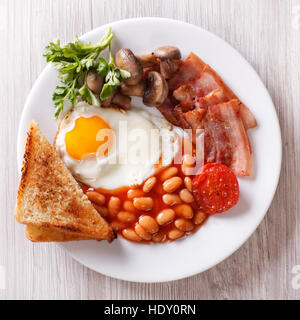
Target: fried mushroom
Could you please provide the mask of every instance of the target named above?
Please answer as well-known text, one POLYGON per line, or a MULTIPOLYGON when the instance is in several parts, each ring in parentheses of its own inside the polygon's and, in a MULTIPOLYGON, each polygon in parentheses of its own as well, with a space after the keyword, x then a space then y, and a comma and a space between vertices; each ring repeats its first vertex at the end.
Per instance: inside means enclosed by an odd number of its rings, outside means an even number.
POLYGON ((138 54, 137 58, 140 62, 143 68, 146 68, 155 66, 157 63, 156 57, 155 56, 153 52, 152 53, 139 55, 138 54))
POLYGON ((146 88, 143 97, 143 103, 148 106, 152 106, 156 107, 161 105, 167 97, 168 95, 168 85, 166 81, 162 75, 158 72, 154 71, 150 71, 147 75, 146 88))
POLYGON ((170 59, 165 59, 160 62, 160 72, 165 79, 170 79, 178 69, 178 64, 172 60, 170 59))
POLYGON ((121 84, 121 88, 120 90, 122 94, 130 96, 134 96, 143 97, 145 89, 145 83, 143 82, 141 82, 135 85, 130 86, 123 83, 121 84))
POLYGON ((177 60, 181 59, 181 55, 180 51, 177 47, 171 46, 164 46, 157 48, 154 52, 155 57, 161 59, 161 60, 170 59, 177 59, 177 60))
POLYGON ((129 96, 121 94, 120 92, 116 92, 114 96, 112 98, 111 103, 122 108, 126 110, 130 109, 131 99, 129 96))
POLYGON ((116 53, 115 60, 116 66, 129 72, 130 72, 131 76, 127 79, 123 81, 128 85, 135 85, 141 81, 143 76, 143 68, 140 62, 139 61, 130 49, 126 48, 122 48, 116 53))
POLYGON ((92 70, 90 71, 89 71, 87 75, 86 82, 88 87, 92 92, 96 94, 100 94, 101 92, 104 81, 104 78, 96 73, 96 71, 92 70))

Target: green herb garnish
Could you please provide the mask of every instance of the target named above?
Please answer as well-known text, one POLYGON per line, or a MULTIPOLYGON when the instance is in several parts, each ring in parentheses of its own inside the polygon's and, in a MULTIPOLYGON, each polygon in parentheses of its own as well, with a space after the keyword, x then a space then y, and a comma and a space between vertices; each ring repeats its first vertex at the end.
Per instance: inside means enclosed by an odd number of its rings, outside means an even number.
POLYGON ((104 100, 111 96, 112 96, 114 90, 120 85, 123 80, 130 77, 130 73, 127 71, 120 69, 115 66, 113 58, 111 54, 111 50, 109 45, 109 51, 110 55, 109 62, 106 68, 108 71, 106 74, 105 80, 105 84, 103 86, 100 96, 101 99, 104 100))
POLYGON ((117 67, 114 63, 111 53, 111 42, 114 36, 110 28, 97 44, 93 45, 89 42, 85 43, 80 42, 77 37, 74 42, 69 43, 62 47, 59 40, 50 43, 45 49, 44 57, 46 58, 47 62, 51 62, 58 71, 58 76, 62 84, 56 87, 52 97, 55 105, 55 115, 56 119, 63 110, 64 104, 67 99, 71 102, 73 107, 77 104, 79 95, 83 101, 93 105, 100 106, 100 103, 97 97, 88 87, 86 83, 86 76, 90 70, 95 70, 99 75, 104 77, 105 81, 100 96, 101 100, 105 100, 112 95, 114 90, 119 86, 124 79, 130 77, 130 73, 117 67), (109 49, 109 62, 99 55, 107 48, 109 49))

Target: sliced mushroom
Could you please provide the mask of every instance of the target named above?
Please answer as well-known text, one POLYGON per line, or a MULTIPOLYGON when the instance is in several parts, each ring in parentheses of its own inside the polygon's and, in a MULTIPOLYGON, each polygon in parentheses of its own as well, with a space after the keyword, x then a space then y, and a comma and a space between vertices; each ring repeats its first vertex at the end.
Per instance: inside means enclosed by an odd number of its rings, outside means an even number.
POLYGON ((157 63, 156 57, 155 57, 154 53, 152 53, 148 54, 138 55, 137 58, 140 62, 143 68, 146 68, 155 66, 157 63))
POLYGON ((141 97, 144 95, 145 87, 145 83, 143 82, 141 82, 137 84, 132 86, 127 85, 123 83, 121 85, 121 93, 125 95, 132 96, 137 96, 141 97))
POLYGON ((96 71, 92 70, 88 72, 86 80, 87 85, 90 90, 96 94, 100 94, 101 92, 104 80, 104 78, 96 73, 96 71))
POLYGON ((126 110, 130 109, 131 98, 129 96, 121 94, 122 93, 117 92, 113 97, 111 101, 111 103, 120 107, 126 110))
POLYGON ((147 77, 146 89, 144 93, 143 99, 143 103, 148 106, 155 106, 153 107, 159 106, 163 103, 166 98, 168 94, 168 85, 166 81, 160 73, 155 71, 152 71, 148 72, 147 77))
POLYGON ((165 59, 160 62, 160 72, 165 79, 170 79, 173 75, 178 69, 178 65, 177 63, 170 59, 165 59))
POLYGON ((155 57, 163 60, 166 59, 181 59, 181 54, 178 48, 173 46, 163 46, 161 47, 156 49, 154 52, 155 57))
POLYGON ((118 67, 127 71, 130 72, 131 76, 127 79, 123 82, 129 85, 134 85, 138 83, 142 80, 143 72, 143 68, 140 62, 139 61, 130 49, 129 49, 124 48, 119 50, 116 54, 115 58, 115 62, 118 67))

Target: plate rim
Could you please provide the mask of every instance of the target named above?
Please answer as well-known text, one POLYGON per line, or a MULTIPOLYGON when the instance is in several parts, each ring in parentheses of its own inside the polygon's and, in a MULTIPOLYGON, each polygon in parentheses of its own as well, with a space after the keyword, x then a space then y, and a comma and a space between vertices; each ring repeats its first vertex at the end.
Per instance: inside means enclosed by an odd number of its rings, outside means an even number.
MULTIPOLYGON (((212 268, 227 259, 247 242, 257 229, 266 215, 274 198, 278 186, 282 165, 282 136, 280 124, 277 112, 271 96, 264 83, 254 68, 239 51, 230 44, 214 33, 196 25, 180 20, 168 18, 156 17, 139 17, 135 18, 123 19, 107 23, 97 27, 81 35, 79 39, 87 37, 101 29, 109 27, 113 27, 119 24, 148 20, 149 21, 161 21, 179 24, 194 28, 206 33, 220 41, 225 45, 230 47, 252 71, 256 78, 255 81, 259 83, 272 106, 276 121, 275 127, 278 132, 279 144, 278 155, 276 167, 276 175, 272 188, 269 192, 272 195, 267 203, 264 204, 263 214, 256 224, 251 233, 246 237, 244 241, 238 244, 231 249, 229 253, 217 259, 206 268, 199 268, 199 271, 182 272, 176 277, 172 277, 169 279, 159 280, 155 279, 139 280, 131 276, 125 277, 112 275, 106 272, 97 270, 92 266, 86 264, 79 260, 69 249, 64 246, 64 243, 55 243, 60 247, 64 249, 73 259, 91 270, 109 277, 125 281, 141 283, 160 283, 179 280, 199 274, 212 268)), ((26 110, 29 108, 30 102, 42 81, 43 77, 51 67, 50 65, 46 65, 35 81, 26 99, 19 122, 17 138, 17 162, 18 172, 20 175, 23 156, 24 142, 24 133, 21 129, 21 125, 24 121, 26 110)))

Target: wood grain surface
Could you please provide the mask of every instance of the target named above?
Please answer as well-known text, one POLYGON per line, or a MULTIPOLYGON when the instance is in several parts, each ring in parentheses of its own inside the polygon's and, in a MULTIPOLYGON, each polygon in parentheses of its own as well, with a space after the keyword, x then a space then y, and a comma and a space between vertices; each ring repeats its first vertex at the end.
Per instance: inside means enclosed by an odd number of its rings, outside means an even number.
POLYGON ((0 0, 0 165, 0 264, 6 268, 6 290, 0 290, 0 298, 5 299, 300 299, 300 291, 292 288, 292 267, 300 263, 300 78, 300 29, 297 30, 297 12, 300 0, 137 0, 0 0), (16 148, 18 125, 25 100, 33 84, 45 65, 41 54, 44 47, 49 41, 58 38, 65 42, 100 25, 116 20, 144 16, 167 17, 185 21, 202 27, 216 34, 228 42, 242 54, 254 67, 270 92, 279 116, 283 142, 283 162, 280 182, 273 202, 265 218, 251 238, 232 256, 217 266, 201 274, 183 280, 159 284, 140 284, 116 280, 96 273, 74 261, 56 244, 33 244, 24 240, 24 227, 15 223, 13 215, 18 178, 16 159, 16 148))

